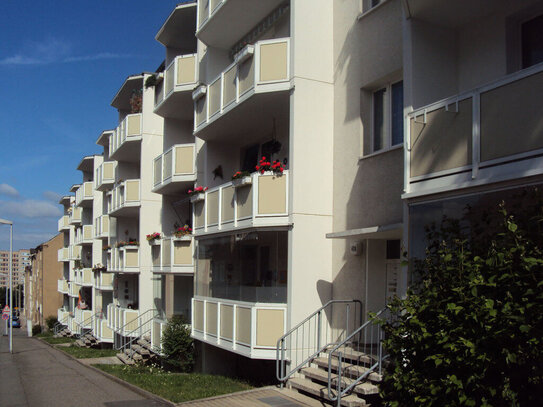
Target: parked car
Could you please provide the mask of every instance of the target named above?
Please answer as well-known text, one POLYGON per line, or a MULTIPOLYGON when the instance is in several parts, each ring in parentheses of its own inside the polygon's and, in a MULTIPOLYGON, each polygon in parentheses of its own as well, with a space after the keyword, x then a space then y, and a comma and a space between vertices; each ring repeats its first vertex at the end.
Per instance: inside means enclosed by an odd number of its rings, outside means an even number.
POLYGON ((20 328, 21 327, 19 317, 16 315, 12 315, 12 327, 16 328, 20 328))

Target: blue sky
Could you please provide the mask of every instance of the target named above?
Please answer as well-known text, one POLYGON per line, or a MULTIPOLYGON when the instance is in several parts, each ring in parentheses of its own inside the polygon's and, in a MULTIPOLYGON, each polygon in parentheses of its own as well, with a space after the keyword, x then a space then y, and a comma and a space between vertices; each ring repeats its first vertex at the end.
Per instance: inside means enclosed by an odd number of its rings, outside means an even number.
MULTIPOLYGON (((76 0, 21 1, 3 0, 0 4, 0 217, 14 221, 14 249, 33 247, 57 234, 57 222, 62 213, 57 203, 60 196, 68 193, 70 185, 81 182, 81 173, 75 169, 83 156, 101 152, 95 142, 101 131, 116 127, 117 113, 109 104, 127 76, 145 71, 155 71, 165 56, 164 47, 153 38, 178 1, 101 0, 93 2, 76 0)), ((0 249, 7 249, 9 245, 9 227, 0 226, 0 249)))

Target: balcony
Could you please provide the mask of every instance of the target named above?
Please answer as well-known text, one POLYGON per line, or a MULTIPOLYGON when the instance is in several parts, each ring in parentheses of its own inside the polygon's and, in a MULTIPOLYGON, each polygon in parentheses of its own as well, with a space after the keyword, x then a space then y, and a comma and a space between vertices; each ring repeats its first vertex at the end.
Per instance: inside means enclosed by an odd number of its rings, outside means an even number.
POLYGON ((208 190, 201 196, 202 200, 197 197, 193 199, 193 226, 195 235, 198 236, 221 231, 237 230, 243 228, 285 226, 289 225, 288 208, 289 172, 285 171, 283 175, 279 176, 269 173, 254 173, 250 176, 238 181, 230 182, 208 190))
POLYGON ((119 161, 128 161, 137 162, 140 160, 142 133, 142 116, 141 112, 136 114, 130 114, 126 116, 115 130, 110 136, 109 147, 109 155, 111 159, 119 161))
POLYGON ((69 260, 73 260, 73 261, 77 260, 81 260, 81 246, 74 245, 70 245, 68 249, 69 249, 69 260))
POLYGON ((75 242, 76 245, 85 245, 92 244, 93 242, 93 229, 92 225, 83 225, 82 227, 77 229, 76 231, 75 242))
POLYGON ((62 280, 58 280, 57 291, 64 294, 68 294, 69 287, 68 286, 68 281, 64 279, 60 279, 62 280))
POLYGON ((69 247, 65 247, 58 250, 58 262, 66 262, 70 261, 70 251, 69 247))
POLYGON ((122 182, 112 190, 111 205, 109 212, 109 215, 118 217, 123 216, 132 216, 137 214, 141 204, 140 199, 140 179, 130 179, 122 182))
POLYGON ((116 333, 122 336, 126 336, 133 335, 138 336, 138 334, 134 332, 139 326, 139 310, 123 308, 117 306, 113 304, 109 304, 107 307, 107 326, 116 333))
POLYGON ((100 272, 95 274, 95 283, 94 285, 96 289, 104 291, 108 291, 113 290, 113 284, 114 274, 105 272, 100 272))
POLYGON ((93 186, 93 182, 84 182, 76 191, 75 200, 76 206, 83 206, 87 207, 92 205, 94 191, 93 186))
POLYGON ((70 230, 70 219, 69 215, 65 215, 61 217, 58 222, 58 230, 59 232, 68 231, 70 230))
POLYGON ((70 313, 63 308, 59 308, 57 311, 57 319, 59 322, 63 322, 64 320, 65 324, 67 320, 70 313))
POLYGON ((153 246, 152 250, 153 272, 160 273, 173 273, 194 274, 194 250, 195 246, 192 236, 188 235, 178 238, 174 237, 158 239, 153 246))
POLYGON ((81 329, 84 328, 92 328, 91 323, 91 318, 93 314, 93 310, 86 310, 78 309, 76 308, 74 312, 74 319, 76 327, 76 330, 71 332, 73 333, 82 334, 81 329))
POLYGON ((94 322, 93 335, 97 338, 99 342, 105 342, 109 343, 113 342, 113 332, 111 328, 107 324, 107 319, 103 318, 96 318, 94 322))
POLYGON ((178 144, 173 146, 154 160, 154 185, 152 192, 163 194, 168 194, 174 192, 185 192, 196 180, 196 158, 195 143, 188 144, 178 144))
POLYGON ((196 339, 250 358, 271 360, 276 358, 276 348, 277 340, 286 332, 287 304, 263 303, 254 303, 235 301, 206 297, 193 297, 192 302, 192 337, 196 339))
POLYGON ((170 117, 184 120, 191 119, 193 115, 193 111, 192 92, 198 83, 197 54, 178 55, 166 68, 164 74, 163 81, 156 86, 155 91, 155 107, 154 112, 163 117, 170 117))
POLYGON ((465 188, 543 174, 543 140, 541 126, 543 107, 538 101, 543 92, 543 63, 504 77, 498 81, 432 104, 409 113, 405 147, 405 179, 406 191, 405 198, 465 188))
POLYGON ((83 286, 93 286, 93 273, 91 268, 82 268, 84 269, 74 270, 75 276, 74 282, 78 285, 83 286))
POLYGON ((72 225, 78 225, 81 223, 82 219, 82 208, 80 207, 72 207, 72 211, 69 216, 69 223, 72 225))
POLYGON ((198 25, 196 35, 198 39, 208 45, 219 48, 226 49, 230 47, 254 28, 260 22, 282 4, 285 0, 271 0, 251 1, 249 2, 241 0, 198 0, 198 25), (232 21, 237 22, 232 25, 232 21))
POLYGON ((79 295, 79 285, 76 285, 75 282, 69 282, 68 285, 68 292, 69 296, 74 297, 78 297, 79 295))
POLYGON ((232 133, 245 134, 261 130, 262 123, 271 122, 271 117, 288 117, 289 106, 290 72, 290 39, 286 38, 258 41, 255 45, 247 45, 238 55, 233 63, 208 85, 202 85, 192 93, 195 100, 195 135, 206 140, 210 140, 230 136, 225 131, 232 133), (211 125, 221 118, 221 126, 211 125), (251 98, 251 103, 242 103, 251 98))
POLYGON ((109 162, 104 162, 97 168, 96 173, 96 184, 95 189, 101 191, 106 191, 112 189, 114 185, 115 181, 115 173, 117 164, 116 161, 107 161, 109 162))
POLYGON ((108 238, 110 234, 109 232, 110 220, 108 215, 102 215, 95 219, 95 232, 94 237, 97 238, 102 239, 106 239, 108 238))
POLYGON ((140 263, 139 258, 139 246, 130 245, 111 249, 111 254, 109 258, 109 262, 107 266, 108 271, 116 272, 129 273, 136 273, 140 271, 139 268, 140 263))

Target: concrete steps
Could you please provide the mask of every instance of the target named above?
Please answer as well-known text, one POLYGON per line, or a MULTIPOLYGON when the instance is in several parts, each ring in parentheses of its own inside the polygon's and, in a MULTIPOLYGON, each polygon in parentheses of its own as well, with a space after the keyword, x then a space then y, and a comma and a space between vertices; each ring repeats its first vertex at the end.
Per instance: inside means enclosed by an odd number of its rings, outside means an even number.
POLYGON ((152 360, 157 356, 155 352, 153 352, 151 344, 149 335, 145 335, 139 338, 135 341, 122 352, 116 355, 124 364, 146 363, 152 360))
MULTIPOLYGON (((314 382, 310 380, 301 378, 295 378, 288 380, 291 388, 310 394, 317 397, 317 398, 327 400, 328 396, 327 397, 328 392, 327 385, 322 384, 314 382)), ((365 400, 358 397, 354 395, 348 395, 350 396, 343 397, 341 401, 341 405, 347 407, 352 407, 367 406, 365 400)))

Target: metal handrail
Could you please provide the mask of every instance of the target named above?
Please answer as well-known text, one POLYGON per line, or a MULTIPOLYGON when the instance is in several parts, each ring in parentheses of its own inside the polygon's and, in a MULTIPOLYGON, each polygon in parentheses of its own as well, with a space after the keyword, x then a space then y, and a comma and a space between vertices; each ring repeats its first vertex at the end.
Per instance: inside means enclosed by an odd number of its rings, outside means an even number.
POLYGON ((150 309, 141 314, 137 318, 139 322, 138 326, 134 329, 124 334, 125 329, 129 324, 133 324, 134 320, 128 322, 123 325, 118 332, 120 345, 117 344, 117 337, 115 337, 114 344, 115 349, 123 351, 129 346, 137 339, 145 334, 151 330, 149 329, 142 332, 142 327, 152 321, 159 312, 155 309, 150 309), (147 316, 146 320, 142 322, 142 319, 147 316), (133 335, 137 333, 137 336, 133 336, 133 335), (149 318, 149 314, 151 317, 149 318))
MULTIPOLYGON (((329 351, 328 362, 328 397, 330 401, 337 401, 337 406, 341 406, 341 398, 355 387, 359 383, 377 370, 380 375, 382 371, 382 363, 389 355, 383 355, 382 339, 383 341, 383 331, 378 322, 373 318, 363 324, 349 335, 341 342, 336 345, 329 351), (370 346, 370 352, 367 356, 371 363, 360 376, 353 380, 349 385, 342 389, 342 380, 343 372, 342 365, 345 353, 340 351, 341 348, 352 342, 357 335, 360 339, 361 334, 365 335, 362 348, 365 350, 370 346), (373 327, 377 327, 377 360, 373 364, 373 341, 368 346, 368 335, 371 342, 374 337, 373 327), (337 355, 338 364, 337 371, 337 377, 332 379, 332 361, 334 355, 337 355), (333 392, 333 383, 335 381, 337 386, 336 393, 333 392)), ((375 314, 375 317, 383 315, 389 309, 385 308, 375 314)), ((360 358, 358 355, 357 367, 359 367, 360 358)))
POLYGON ((57 321, 53 326, 53 334, 56 336, 61 329, 61 327, 66 326, 68 325, 64 323, 68 320, 68 319, 70 316, 70 314, 68 313, 65 318, 60 321, 57 321))
MULTIPOLYGON (((357 320, 356 315, 357 304, 359 307, 359 318, 361 323, 362 311, 362 302, 358 300, 330 300, 288 331, 277 341, 276 354, 276 376, 283 386, 285 381, 305 365, 311 362, 320 353, 335 342, 327 342, 323 345, 321 345, 323 329, 322 324, 322 314, 327 308, 331 307, 335 304, 346 304, 345 333, 347 335, 349 331, 350 305, 354 304, 355 311, 353 320, 357 320), (285 346, 288 338, 293 341, 291 337, 300 330, 301 327, 303 331, 301 347, 302 353, 302 362, 297 363, 286 373, 286 351, 285 346), (314 351, 308 351, 308 356, 304 358, 304 341, 308 340, 308 347, 313 346, 314 351), (311 321, 315 319, 313 328, 314 338, 311 334, 311 321), (305 335, 305 325, 308 324, 308 336, 305 335), (312 345, 310 339, 315 339, 312 345)), ((296 345, 298 345, 298 337, 296 337, 296 345)), ((325 330, 328 330, 328 323, 325 330)), ((325 338, 329 337, 326 333, 325 338)))
POLYGON ((80 322, 80 323, 76 321, 75 322, 78 327, 79 333, 79 335, 80 339, 83 335, 83 330, 85 329, 89 329, 87 330, 89 331, 85 332, 85 335, 94 330, 93 325, 93 323, 95 319, 98 315, 103 313, 101 311, 97 311, 97 312, 93 314, 88 318, 87 319, 80 322), (92 328, 86 328, 85 325, 89 325, 90 323, 91 327, 92 328))

